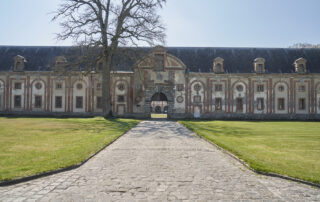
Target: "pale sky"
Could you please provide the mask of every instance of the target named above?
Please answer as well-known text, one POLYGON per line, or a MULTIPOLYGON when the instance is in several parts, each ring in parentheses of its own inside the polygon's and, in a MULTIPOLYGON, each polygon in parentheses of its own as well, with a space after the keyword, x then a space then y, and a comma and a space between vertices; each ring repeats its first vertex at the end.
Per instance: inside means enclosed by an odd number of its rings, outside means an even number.
MULTIPOLYGON (((167 33, 166 46, 190 46, 213 47, 287 47, 295 43, 305 42, 315 44, 320 44, 320 0, 169 0, 164 8, 160 13, 167 28, 166 35, 167 33)), ((50 21, 52 17, 49 13, 55 11, 60 1, 61 0, 2 0, 0 7, 0 45, 26 45, 30 46, 61 45, 72 45, 72 41, 56 41, 54 33, 58 33, 60 29, 58 23, 50 21)))

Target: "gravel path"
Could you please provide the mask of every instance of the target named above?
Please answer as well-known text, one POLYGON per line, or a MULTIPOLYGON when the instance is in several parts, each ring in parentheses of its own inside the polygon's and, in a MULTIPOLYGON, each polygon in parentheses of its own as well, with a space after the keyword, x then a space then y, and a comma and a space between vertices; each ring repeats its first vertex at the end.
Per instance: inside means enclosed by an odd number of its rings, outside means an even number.
POLYGON ((143 121, 141 123, 78 169, 7 187, 0 187, 0 201, 106 201, 116 200, 123 201, 202 201, 230 200, 299 201, 320 201, 320 189, 277 178, 258 175, 246 169, 242 164, 218 150, 213 146, 195 135, 187 129, 176 122, 164 121, 143 121))

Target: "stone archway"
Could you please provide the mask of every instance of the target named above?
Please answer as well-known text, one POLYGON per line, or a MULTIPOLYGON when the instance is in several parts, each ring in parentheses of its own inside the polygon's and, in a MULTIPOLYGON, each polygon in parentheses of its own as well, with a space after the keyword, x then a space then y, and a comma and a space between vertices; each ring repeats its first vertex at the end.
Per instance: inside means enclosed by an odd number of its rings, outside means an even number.
POLYGON ((150 109, 151 113, 163 114, 167 114, 168 111, 166 110, 164 110, 168 108, 168 102, 167 97, 164 93, 158 92, 159 93, 155 93, 151 98, 151 107, 150 109))
POLYGON ((163 106, 162 110, 168 115, 169 118, 172 113, 173 113, 174 101, 174 93, 173 86, 168 86, 158 85, 154 88, 152 88, 146 89, 145 96, 145 104, 144 109, 145 107, 145 111, 151 118, 152 109, 151 105, 152 101, 160 100, 161 101, 162 100, 167 102, 167 106, 163 106))

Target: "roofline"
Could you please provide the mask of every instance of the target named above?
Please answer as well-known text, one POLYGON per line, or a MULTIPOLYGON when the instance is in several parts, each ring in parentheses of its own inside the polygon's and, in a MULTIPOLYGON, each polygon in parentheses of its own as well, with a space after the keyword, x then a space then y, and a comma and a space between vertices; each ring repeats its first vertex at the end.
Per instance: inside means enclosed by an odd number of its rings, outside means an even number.
MULTIPOLYGON (((280 49, 299 50, 312 50, 316 49, 320 50, 320 48, 300 48, 280 47, 250 47, 248 46, 240 47, 234 46, 236 47, 228 46, 197 46, 164 46, 165 48, 169 48, 196 49, 206 49, 210 48, 223 49, 280 49)), ((0 48, 13 48, 13 47, 17 48, 21 47, 19 48, 65 48, 80 47, 76 45, 72 46, 49 46, 45 45, 35 46, 15 45, 0 45, 0 48)), ((137 47, 131 46, 122 46, 118 48, 148 48, 152 49, 154 47, 142 46, 137 47)))

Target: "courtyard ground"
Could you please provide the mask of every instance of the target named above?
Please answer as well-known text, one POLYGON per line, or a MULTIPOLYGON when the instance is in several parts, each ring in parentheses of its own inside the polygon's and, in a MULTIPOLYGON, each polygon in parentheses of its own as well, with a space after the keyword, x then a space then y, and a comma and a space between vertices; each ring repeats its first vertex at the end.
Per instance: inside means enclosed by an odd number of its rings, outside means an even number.
POLYGON ((0 181, 32 175, 73 165, 81 162, 105 146, 138 123, 140 121, 127 119, 112 119, 106 120, 102 118, 70 118, 66 119, 46 118, 0 118, 0 181))
POLYGON ((248 163, 251 168, 261 171, 271 172, 302 179, 320 184, 320 122, 273 122, 227 121, 180 121, 181 123, 201 136, 211 141, 234 154, 248 163))
POLYGON ((320 201, 320 189, 314 188, 310 186, 282 179, 258 175, 247 169, 237 161, 197 136, 177 122, 163 121, 144 121, 95 156, 82 166, 76 169, 23 183, 5 187, 0 187, 0 201, 96 201, 215 201, 219 200, 227 201, 320 201))

